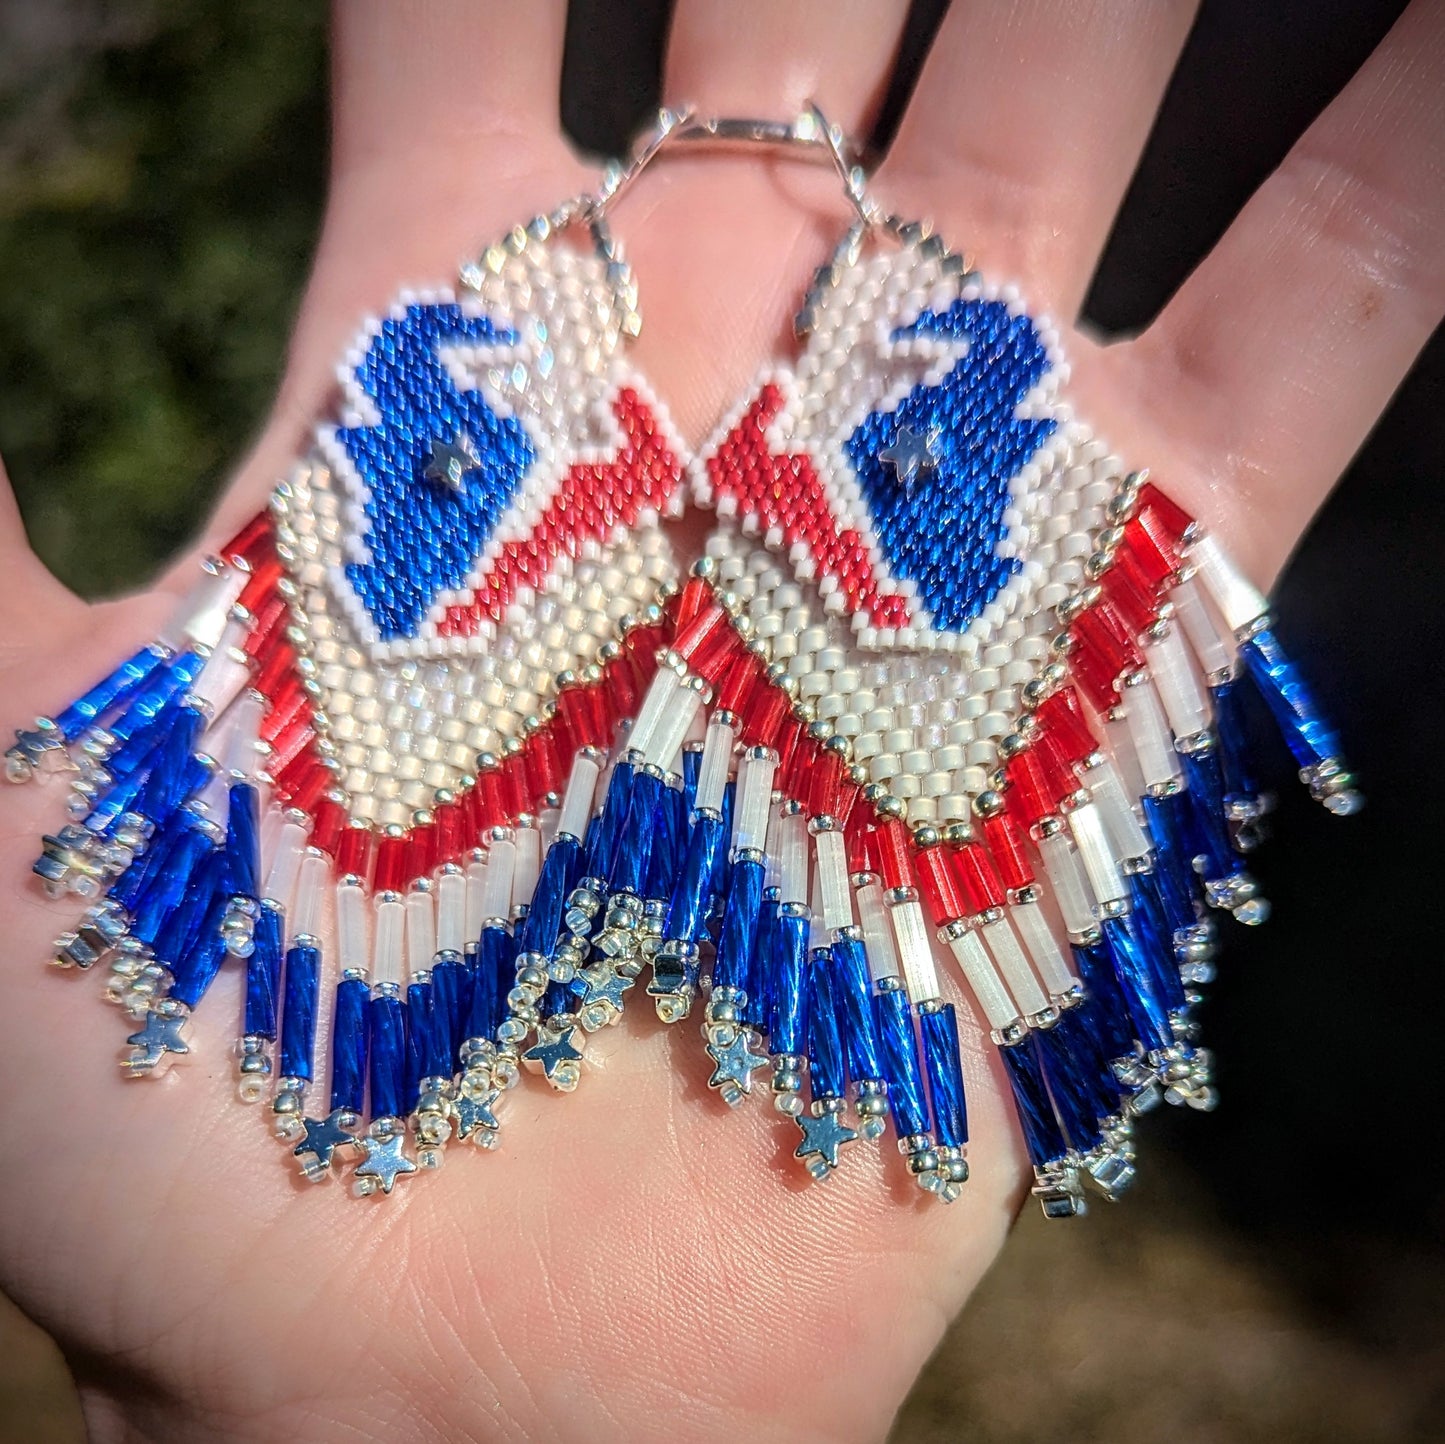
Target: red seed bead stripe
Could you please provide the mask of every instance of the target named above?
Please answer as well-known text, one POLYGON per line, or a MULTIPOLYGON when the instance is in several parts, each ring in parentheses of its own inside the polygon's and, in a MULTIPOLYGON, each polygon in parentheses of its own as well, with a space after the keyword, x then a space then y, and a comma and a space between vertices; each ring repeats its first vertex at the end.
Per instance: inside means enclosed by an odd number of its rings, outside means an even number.
POLYGON ((251 518, 220 550, 219 555, 228 562, 252 566, 255 561, 270 554, 274 546, 274 531, 271 517, 268 511, 263 510, 251 518))
POLYGON ((570 467, 528 538, 506 541, 488 571, 486 586, 468 601, 449 607, 438 625, 439 636, 474 635, 483 619, 500 620, 521 587, 538 588, 559 554, 577 555, 584 540, 608 538, 618 527, 634 528, 644 511, 663 512, 683 473, 680 461, 668 450, 649 409, 634 390, 623 388, 612 406, 623 435, 623 447, 611 461, 580 463, 570 467))
POLYGON ((1151 482, 1140 488, 1133 520, 1160 555, 1170 559, 1172 571, 1179 568, 1182 555, 1182 539, 1195 520, 1151 482))
MULTIPOLYGON (((562 688, 554 717, 497 766, 484 769, 478 780, 462 789, 452 802, 435 804, 432 822, 418 835, 415 826, 396 835, 409 851, 402 886, 414 877, 430 874, 440 863, 460 861, 493 828, 511 825, 523 813, 535 814, 546 797, 562 793, 575 751, 582 745, 605 745, 611 734, 605 681, 562 688)), ((344 805, 326 798, 335 785, 335 774, 317 757, 310 699, 293 670, 288 672, 274 653, 269 661, 267 683, 275 679, 272 709, 262 723, 262 732, 272 746, 267 768, 278 801, 313 815, 313 835, 331 838, 330 847, 343 848, 354 833, 371 831, 347 826, 339 829, 334 819, 347 816, 344 805)), ((364 874, 359 867, 346 867, 338 856, 336 872, 364 874)))
POLYGON ((1085 718, 1081 702, 1075 689, 1065 685, 1053 693, 1035 709, 1035 717, 1057 749, 1071 764, 1080 762, 1099 750, 1099 745, 1085 718))
POLYGON ((345 806, 331 798, 323 798, 316 805, 312 830, 309 838, 310 846, 332 857, 336 857, 340 841, 346 826, 345 806))
POLYGON ((434 821, 414 823, 406 835, 408 881, 429 877, 439 861, 437 846, 437 829, 434 821))
POLYGON ((283 573, 282 563, 274 555, 253 566, 250 576, 237 598, 237 605, 253 615, 276 595, 276 587, 283 573))
POLYGON ((775 456, 769 452, 765 429, 782 408, 784 396, 776 385, 768 384, 707 461, 707 477, 716 496, 736 499, 741 513, 757 515, 764 531, 777 527, 784 535, 787 550, 806 545, 820 573, 837 576, 850 612, 866 611, 875 626, 898 627, 909 623, 907 599, 895 594, 880 595, 867 547, 856 529, 839 530, 826 494, 812 462, 806 454, 775 456))
POLYGON ((1032 885, 1037 878, 1028 853, 1024 834, 1012 816, 1005 811, 984 820, 981 825, 984 840, 1006 887, 1012 891, 1032 885))
POLYGON ((978 842, 967 842, 948 849, 949 860, 960 891, 967 902, 969 916, 1004 906, 1007 900, 1004 886, 986 850, 978 842))
POLYGON ((888 818, 879 822, 873 833, 873 848, 878 870, 886 889, 910 888, 915 884, 910 860, 911 840, 906 824, 900 818, 888 818))
POLYGON ((943 927, 962 918, 976 910, 969 907, 951 864, 947 849, 941 845, 931 845, 915 850, 913 857, 920 892, 936 927, 943 927))
POLYGON ((377 848, 374 875, 374 887, 377 892, 394 892, 402 890, 409 877, 409 845, 406 835, 386 835, 380 838, 377 848))
POLYGON ((375 851, 376 837, 373 829, 365 824, 353 822, 343 830, 336 852, 336 871, 339 876, 354 875, 366 880, 370 879, 375 851))

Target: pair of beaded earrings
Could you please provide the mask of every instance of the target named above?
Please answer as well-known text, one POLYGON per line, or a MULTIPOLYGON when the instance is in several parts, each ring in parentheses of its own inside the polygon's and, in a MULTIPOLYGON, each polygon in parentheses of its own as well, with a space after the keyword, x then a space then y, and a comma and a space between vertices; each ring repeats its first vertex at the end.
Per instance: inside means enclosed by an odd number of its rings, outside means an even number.
POLYGON ((1222 914, 1253 924, 1267 911, 1242 863, 1268 804, 1252 775, 1242 710, 1251 692, 1268 704, 1311 791, 1336 813, 1357 805, 1335 738, 1276 638, 1265 600, 1186 514, 1071 415, 1055 333, 923 228, 881 213, 816 111, 789 125, 697 119, 669 112, 630 164, 609 169, 598 192, 511 232, 442 291, 408 294, 364 328, 343 364, 340 412, 262 512, 212 558, 170 628, 63 710, 20 733, 6 760, 11 779, 56 778, 69 788, 69 823, 46 838, 35 870, 50 893, 88 903, 52 960, 65 969, 106 968, 106 995, 127 1020, 123 1071, 146 1080, 189 1051, 188 1022, 223 967, 245 970, 236 1067, 242 1101, 269 1101, 276 1132, 311 1180, 349 1169, 358 1194, 386 1193, 460 1142, 495 1147, 506 1093, 528 1072, 565 1091, 584 1079, 587 1040, 644 993, 665 1021, 699 1018, 710 1085, 733 1107, 763 1091, 796 1130, 800 1164, 825 1179, 857 1140, 893 1132, 909 1172, 936 1198, 956 1199, 967 1177, 967 1117, 956 1013, 934 959, 950 955, 1004 1063, 1045 1212, 1081 1213, 1088 1184, 1112 1199, 1134 1175, 1133 1119, 1159 1101, 1209 1109, 1215 1100, 1196 1017, 1222 914), (858 217, 801 307, 796 359, 767 368, 701 452, 691 456, 625 353, 639 326, 634 283, 605 226, 605 209, 662 147, 685 140, 812 147, 837 162, 858 217), (716 516, 704 555, 685 570, 664 525, 691 501, 716 516))

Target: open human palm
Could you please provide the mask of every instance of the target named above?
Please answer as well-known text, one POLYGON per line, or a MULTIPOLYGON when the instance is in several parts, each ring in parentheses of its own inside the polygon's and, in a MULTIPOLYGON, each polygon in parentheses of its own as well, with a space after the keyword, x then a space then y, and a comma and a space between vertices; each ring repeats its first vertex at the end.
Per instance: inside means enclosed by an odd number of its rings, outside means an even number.
MULTIPOLYGON (((97 1436, 507 1438, 871 1438, 881 1434, 925 1357, 999 1249, 1025 1189, 1026 1164, 990 1047, 969 1048, 972 1180, 948 1209, 918 1193, 891 1152, 860 1153, 826 1185, 809 1187, 770 1108, 727 1112, 707 1088, 695 1038, 633 1010, 593 1046, 602 1063, 571 1099, 528 1087, 510 1094, 503 1152, 462 1159, 375 1207, 289 1180, 260 1116, 234 1107, 230 1042, 240 980, 225 974, 194 1028, 195 1058, 159 1083, 128 1083, 114 1064, 115 1019, 92 1003, 93 986, 37 967, 62 921, 27 878, 35 837, 56 820, 53 788, 6 792, 0 863, 10 964, 0 1044, 12 1104, 0 1119, 0 1149, 15 1160, 0 1228, 3 1287, 62 1342, 97 1436)), ((1146 464, 1268 584, 1445 308, 1445 259, 1433 236, 1445 214, 1445 178, 1431 149, 1445 102, 1445 11, 1417 2, 1151 328, 1135 341, 1107 347, 1070 327, 1191 21, 1192 5, 1026 3, 953 7, 873 188, 894 212, 930 218, 949 242, 1062 321, 1078 407, 1131 463, 1146 464)), ((554 116, 564 5, 497 8, 359 0, 337 11, 334 169, 328 215, 275 412, 207 533, 213 544, 257 508, 329 403, 336 360, 358 321, 404 285, 442 281, 492 237, 596 182, 569 150, 554 116), (466 88, 436 79, 476 71, 466 88)), ((637 276, 645 325, 632 355, 695 445, 737 401, 764 360, 789 354, 789 323, 809 278, 849 220, 831 172, 784 158, 680 154, 653 168, 612 219, 637 276)), ((899 0, 797 6, 682 0, 674 24, 664 93, 705 113, 791 117, 812 97, 852 135, 866 135, 908 7, 899 0)), ((158 629, 185 569, 153 593, 88 607, 43 573, 8 502, 1 518, 0 689, 15 723, 52 708, 158 629)))

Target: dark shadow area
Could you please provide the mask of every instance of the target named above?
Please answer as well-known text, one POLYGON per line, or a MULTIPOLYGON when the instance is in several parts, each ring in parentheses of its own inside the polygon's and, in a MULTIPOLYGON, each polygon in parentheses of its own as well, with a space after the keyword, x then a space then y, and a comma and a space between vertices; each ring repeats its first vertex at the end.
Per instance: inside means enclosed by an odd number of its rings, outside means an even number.
MULTIPOLYGON (((1225 1102, 1209 1120, 1175 1119, 1157 1132, 1226 1222, 1254 1240, 1315 1308, 1371 1346, 1410 1352, 1443 1344, 1435 1300, 1445 1279, 1445 1178, 1431 1100, 1437 1033, 1432 1015, 1437 959, 1430 916, 1439 896, 1428 787, 1445 683, 1433 659, 1440 630, 1439 549, 1445 530, 1445 338, 1437 336, 1296 553, 1275 594, 1282 625, 1326 685, 1370 799, 1365 813, 1345 823, 1326 815, 1293 786, 1284 754, 1276 754, 1278 808, 1272 841, 1258 853, 1256 871, 1276 908, 1273 922, 1254 933, 1235 927, 1206 1019, 1225 1102)), ((1205 4, 1087 301, 1088 315, 1106 331, 1131 330, 1147 322, 1313 118, 1348 79, 1404 7, 1398 4, 1205 4)))

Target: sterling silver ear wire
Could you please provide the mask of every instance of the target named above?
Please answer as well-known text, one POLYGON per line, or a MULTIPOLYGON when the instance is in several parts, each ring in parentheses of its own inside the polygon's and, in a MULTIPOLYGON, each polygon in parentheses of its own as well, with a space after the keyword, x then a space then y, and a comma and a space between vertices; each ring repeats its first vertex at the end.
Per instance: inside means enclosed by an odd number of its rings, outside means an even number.
POLYGON ((848 140, 840 128, 829 123, 819 107, 812 103, 791 122, 735 117, 700 117, 693 106, 662 110, 651 127, 639 138, 629 159, 609 163, 590 204, 590 213, 599 215, 609 210, 661 154, 675 149, 760 150, 828 159, 838 171, 846 196, 863 223, 871 223, 877 216, 877 207, 866 194, 866 172, 848 157, 848 140))

